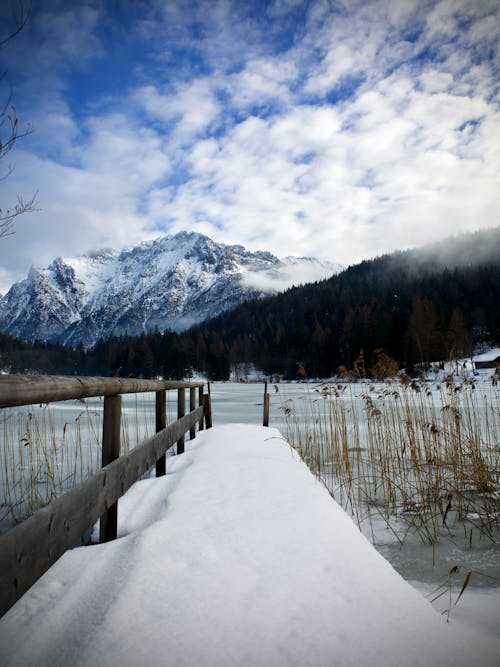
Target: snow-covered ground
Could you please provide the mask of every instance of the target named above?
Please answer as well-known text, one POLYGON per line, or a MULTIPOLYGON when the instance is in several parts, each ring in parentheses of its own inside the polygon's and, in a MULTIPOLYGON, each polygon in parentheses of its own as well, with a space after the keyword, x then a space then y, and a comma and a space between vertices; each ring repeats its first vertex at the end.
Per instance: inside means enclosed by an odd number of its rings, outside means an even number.
MULTIPOLYGON (((491 347, 485 351, 475 354, 471 357, 450 361, 434 361, 429 364, 426 371, 422 371, 422 380, 443 382, 448 378, 452 377, 458 381, 466 379, 478 382, 491 382, 495 377, 495 368, 476 368, 476 362, 491 361, 500 356, 500 347, 491 347)), ((269 378, 263 371, 256 368, 253 364, 241 363, 231 367, 231 382, 263 382, 269 378)), ((346 382, 344 378, 335 375, 327 378, 309 378, 310 381, 319 382, 346 382)), ((203 376, 195 379, 206 380, 203 376)), ((364 382, 373 382, 369 379, 364 382)), ((302 383, 303 379, 297 380, 302 383)))
POLYGON ((186 453, 170 460, 166 477, 139 481, 119 503, 119 539, 111 543, 75 549, 67 553, 0 621, 0 651, 2 666, 79 666, 240 665, 251 666, 318 665, 387 666, 498 665, 500 641, 493 624, 491 633, 470 628, 457 619, 448 624, 415 589, 405 582, 364 537, 275 429, 236 424, 213 427, 188 444, 186 453))
POLYGON ((500 347, 493 347, 484 352, 475 354, 470 358, 463 358, 455 361, 437 362, 432 363, 425 374, 425 379, 433 381, 442 381, 451 376, 455 377, 459 381, 464 379, 473 380, 476 382, 491 382, 498 377, 494 368, 476 368, 476 362, 488 361, 492 361, 500 356, 500 347))

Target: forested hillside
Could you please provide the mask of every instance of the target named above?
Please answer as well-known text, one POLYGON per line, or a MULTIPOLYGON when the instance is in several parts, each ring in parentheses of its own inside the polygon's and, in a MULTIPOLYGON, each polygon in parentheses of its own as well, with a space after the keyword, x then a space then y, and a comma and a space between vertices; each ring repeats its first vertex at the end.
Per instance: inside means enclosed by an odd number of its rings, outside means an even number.
POLYGON ((193 340, 210 336, 218 338, 225 346, 231 363, 252 362, 269 374, 286 372, 287 377, 293 377, 302 365, 309 376, 328 376, 335 373, 341 364, 351 369, 363 350, 365 369, 372 368, 378 357, 377 351, 382 349, 411 373, 415 364, 470 355, 475 347, 500 339, 500 261, 451 269, 416 271, 404 265, 407 257, 402 253, 396 263, 392 255, 360 264, 329 280, 290 290, 274 298, 248 303, 207 323, 197 332, 191 332, 193 340))
POLYGON ((327 280, 290 289, 276 296, 245 303, 181 334, 156 332, 141 336, 113 338, 100 342, 91 350, 65 350, 59 346, 30 346, 14 342, 6 336, 0 337, 0 353, 4 364, 16 372, 31 368, 45 372, 73 372, 88 374, 182 377, 194 370, 215 379, 227 379, 232 368, 244 369, 253 365, 268 375, 281 374, 290 379, 305 373, 310 377, 325 377, 336 373, 340 367, 375 369, 382 350, 410 373, 430 361, 464 357, 482 345, 500 342, 500 228, 462 236, 425 249, 395 253, 360 263, 327 280))

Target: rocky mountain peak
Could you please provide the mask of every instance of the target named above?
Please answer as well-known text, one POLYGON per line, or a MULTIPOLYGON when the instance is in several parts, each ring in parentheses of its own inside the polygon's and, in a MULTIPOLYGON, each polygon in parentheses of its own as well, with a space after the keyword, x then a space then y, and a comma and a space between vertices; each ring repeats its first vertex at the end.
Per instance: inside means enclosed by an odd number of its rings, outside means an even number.
POLYGON ((251 252, 239 245, 230 246, 217 243, 205 236, 194 232, 181 232, 173 236, 164 236, 118 252, 106 249, 69 259, 57 258, 45 269, 32 266, 26 279, 14 284, 0 300, 0 330, 25 340, 55 341, 75 345, 81 342, 88 348, 100 339, 111 335, 138 334, 155 329, 181 330, 239 304, 244 300, 274 293, 294 283, 305 282, 300 272, 305 268, 308 281, 326 277, 341 269, 340 265, 326 264, 310 258, 281 260, 267 252, 251 252))

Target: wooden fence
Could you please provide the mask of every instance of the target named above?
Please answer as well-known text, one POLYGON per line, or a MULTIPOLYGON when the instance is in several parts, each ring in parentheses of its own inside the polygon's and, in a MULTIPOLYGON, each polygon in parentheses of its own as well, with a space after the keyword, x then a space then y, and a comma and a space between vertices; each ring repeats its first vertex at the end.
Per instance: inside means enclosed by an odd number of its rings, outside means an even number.
POLYGON ((108 541, 117 537, 117 500, 148 470, 156 464, 156 476, 164 475, 166 471, 166 451, 176 443, 178 454, 183 452, 185 434, 189 431, 191 439, 195 437, 196 425, 200 429, 211 426, 210 394, 204 392, 204 383, 191 383, 112 378, 81 377, 5 376, 0 378, 0 408, 100 396, 104 397, 102 448, 102 468, 83 483, 54 500, 0 538, 0 616, 4 614, 53 564, 65 551, 79 541, 87 530, 100 518, 100 541, 108 541), (144 441, 126 455, 120 457, 121 394, 156 392, 156 434, 144 441), (178 420, 166 425, 166 394, 167 390, 176 390, 178 395, 178 420), (189 413, 185 414, 186 390, 189 390, 189 413))

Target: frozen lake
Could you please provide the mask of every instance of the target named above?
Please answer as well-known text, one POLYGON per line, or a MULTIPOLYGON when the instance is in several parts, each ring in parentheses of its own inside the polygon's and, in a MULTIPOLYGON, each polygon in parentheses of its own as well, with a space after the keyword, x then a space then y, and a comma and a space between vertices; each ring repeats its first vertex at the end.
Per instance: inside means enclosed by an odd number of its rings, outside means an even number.
MULTIPOLYGON (((11 524, 13 515, 18 519, 26 512, 82 480, 100 465, 100 433, 102 426, 102 399, 89 399, 84 403, 76 401, 4 411, 2 428, 1 497, 1 517, 3 531, 11 524)), ((448 535, 449 539, 431 545, 421 538, 421 533, 409 530, 407 520, 395 519, 390 525, 378 510, 354 510, 329 466, 331 462, 323 460, 321 478, 335 498, 360 526, 363 533, 406 579, 418 581, 427 586, 447 582, 446 573, 457 567, 449 582, 458 586, 468 571, 473 571, 469 584, 470 588, 498 586, 500 577, 500 554, 498 546, 498 515, 489 536, 470 529, 474 524, 463 522, 448 535), (473 537, 468 544, 468 529, 473 537)), ((322 433, 331 397, 321 390, 324 385, 299 383, 271 385, 267 385, 270 396, 270 425, 278 428, 286 439, 300 449, 309 442, 308 456, 313 451, 312 440, 322 433)), ((233 423, 262 424, 264 383, 211 383, 213 425, 233 423)), ((389 385, 355 384, 344 386, 335 399, 352 422, 346 424, 346 438, 356 437, 358 442, 371 435, 366 429, 367 392, 376 409, 384 403, 383 393, 389 385)), ((123 396, 123 417, 122 448, 126 450, 154 432, 154 394, 141 394, 123 396)), ((478 410, 482 404, 482 397, 493 403, 498 427, 498 390, 484 383, 476 391, 478 410)), ((167 409, 169 422, 175 420, 177 408, 177 391, 169 391, 167 409)), ((435 400, 443 400, 433 386, 435 400)), ((329 456, 322 450, 318 453, 325 459, 329 456)))

